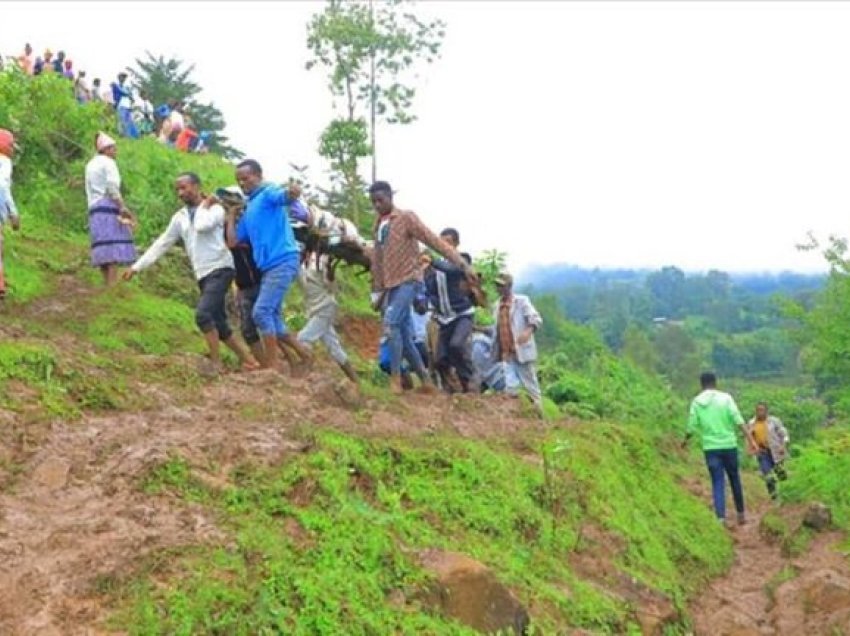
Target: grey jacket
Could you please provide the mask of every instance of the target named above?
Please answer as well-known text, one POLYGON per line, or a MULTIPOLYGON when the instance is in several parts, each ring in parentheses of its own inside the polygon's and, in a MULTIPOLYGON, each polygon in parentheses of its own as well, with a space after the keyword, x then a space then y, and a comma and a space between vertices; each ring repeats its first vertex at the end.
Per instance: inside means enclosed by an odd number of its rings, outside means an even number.
MULTIPOLYGON (((768 446, 775 462, 783 461, 787 456, 787 445, 790 441, 788 433, 780 419, 772 415, 768 415, 767 423, 768 427, 768 446)), ((755 418, 751 418, 747 424, 747 430, 752 434, 755 424, 755 418)))
MULTIPOLYGON (((538 328, 542 325, 542 318, 527 296, 515 294, 512 299, 510 312, 511 328, 514 338, 517 361, 522 364, 536 362, 538 355, 534 334, 526 345, 521 345, 515 340, 529 325, 538 328)), ((494 360, 501 361, 501 355, 498 331, 499 307, 501 299, 493 305, 493 315, 496 328, 492 351, 494 360)))

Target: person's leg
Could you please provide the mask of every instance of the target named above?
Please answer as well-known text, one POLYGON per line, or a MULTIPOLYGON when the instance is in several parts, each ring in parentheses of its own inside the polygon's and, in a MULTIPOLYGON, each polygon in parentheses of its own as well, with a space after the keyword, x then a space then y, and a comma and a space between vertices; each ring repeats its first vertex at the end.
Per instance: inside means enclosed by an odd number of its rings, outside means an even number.
POLYGON ((516 371, 524 388, 527 392, 532 401, 542 415, 542 393, 540 388, 536 370, 536 364, 532 362, 522 364, 516 363, 516 371))
POLYGON ((439 325, 434 356, 435 360, 434 366, 440 378, 442 388, 448 392, 451 392, 451 387, 449 373, 451 366, 449 350, 451 338, 453 333, 454 323, 450 323, 446 325, 439 325))
POLYGON ((518 397, 520 389, 522 385, 517 369, 518 363, 514 360, 507 360, 502 363, 504 368, 505 382, 505 393, 512 397, 518 397))
POLYGON ((104 283, 106 287, 110 287, 114 286, 117 282, 117 265, 114 263, 110 263, 102 266, 101 268, 104 278, 104 283))
POLYGON ((757 456, 760 471, 764 480, 770 497, 775 500, 777 497, 777 485, 776 476, 774 473, 775 464, 772 455, 769 450, 760 450, 757 456))
POLYGON ((2 225, 0 225, 0 299, 6 295, 6 291, 5 272, 3 258, 3 240, 2 225))
POLYGON ((263 272, 260 283, 259 290, 254 306, 252 315, 264 345, 264 353, 263 368, 278 368, 278 337, 284 335, 278 331, 282 328, 280 321, 281 304, 288 286, 287 282, 289 277, 283 264, 263 272))
POLYGON ((454 367, 464 392, 468 392, 470 382, 473 376, 473 371, 468 352, 468 345, 472 332, 473 324, 471 316, 461 316, 454 321, 453 328, 448 344, 448 353, 450 364, 454 367))
POLYGON ((706 463, 711 479, 713 504, 716 516, 722 521, 725 520, 725 489, 724 466, 722 451, 710 450, 705 452, 705 457, 706 463))
POLYGON ((722 455, 726 474, 728 475, 732 492, 739 523, 744 523, 744 511, 745 513, 743 491, 739 467, 738 452, 737 448, 722 451, 722 455))
POLYGON ((209 292, 213 298, 213 316, 219 341, 224 343, 237 357, 241 366, 245 370, 253 370, 259 367, 257 363, 246 349, 234 336, 228 320, 226 305, 228 292, 232 284, 235 274, 234 270, 218 270, 223 273, 214 272, 216 278, 208 286, 209 292))
POLYGON ((309 348, 303 344, 292 334, 288 333, 283 317, 284 302, 290 288, 298 276, 300 266, 299 257, 297 254, 282 264, 282 277, 283 293, 280 304, 275 314, 275 324, 278 331, 278 343, 283 346, 284 353, 291 365, 295 364, 294 360, 288 355, 287 348, 293 351, 300 360, 303 367, 302 371, 306 371, 313 361, 313 355, 309 348))
POLYGON ((264 348, 252 316, 253 309, 259 289, 257 286, 251 288, 237 291, 237 304, 240 321, 240 329, 243 339, 249 347, 255 359, 262 364, 265 356, 264 348))
POLYGON ((210 360, 218 369, 221 365, 220 353, 219 310, 218 305, 221 304, 223 310, 222 277, 219 270, 209 274, 198 282, 200 294, 195 313, 195 321, 198 328, 202 333, 206 341, 210 360))
POLYGON ((405 349, 404 334, 409 335, 410 312, 412 305, 414 293, 413 283, 405 283, 387 291, 387 305, 384 312, 383 321, 384 332, 388 340, 390 359, 390 386, 392 391, 397 394, 402 392, 401 381, 401 373, 402 357, 405 349))

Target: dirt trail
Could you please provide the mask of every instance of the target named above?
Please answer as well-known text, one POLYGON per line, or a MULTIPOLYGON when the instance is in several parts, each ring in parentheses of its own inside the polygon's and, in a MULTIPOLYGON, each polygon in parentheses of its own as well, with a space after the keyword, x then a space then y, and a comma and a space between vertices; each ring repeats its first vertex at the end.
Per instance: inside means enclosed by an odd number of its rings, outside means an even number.
POLYGON ((309 447, 311 423, 371 435, 418 435, 443 430, 474 437, 505 434, 539 426, 537 421, 519 417, 514 403, 474 397, 454 399, 410 395, 405 402, 384 404, 355 395, 331 368, 318 370, 308 378, 294 379, 267 372, 228 375, 203 387, 192 404, 181 404, 163 392, 158 411, 91 417, 72 423, 54 422, 39 447, 28 456, 12 487, 0 493, 0 634, 86 634, 106 632, 103 621, 108 609, 103 607, 99 585, 131 575, 145 555, 166 548, 228 540, 199 506, 171 504, 167 498, 148 495, 139 487, 150 470, 176 454, 188 462, 196 475, 216 486, 226 485, 232 468, 243 461, 276 463, 309 447))
MULTIPOLYGON (((705 590, 691 607, 695 631, 698 636, 793 636, 829 634, 850 634, 850 567, 845 556, 838 550, 845 538, 837 532, 826 532, 815 535, 808 549, 796 558, 784 556, 781 541, 770 540, 761 521, 769 509, 765 506, 749 524, 731 530, 736 552, 735 563, 727 575, 715 581, 705 590)), ((792 531, 799 528, 803 514, 800 509, 782 509, 776 511, 792 531)))

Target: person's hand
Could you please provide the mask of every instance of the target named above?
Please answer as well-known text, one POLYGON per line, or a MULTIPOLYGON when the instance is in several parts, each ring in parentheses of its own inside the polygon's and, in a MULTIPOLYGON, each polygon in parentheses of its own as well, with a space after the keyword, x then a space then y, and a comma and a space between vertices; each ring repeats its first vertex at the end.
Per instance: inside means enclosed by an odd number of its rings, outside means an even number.
POLYGON ((204 198, 202 202, 201 207, 205 208, 209 208, 216 204, 220 203, 219 199, 212 193, 204 198))
POLYGON ((12 216, 10 219, 10 223, 13 230, 18 231, 20 228, 20 217, 18 216, 12 216))
POLYGON ((136 273, 136 271, 130 268, 127 268, 122 274, 122 278, 123 280, 128 282, 132 280, 136 273))
POLYGON ((517 338, 517 343, 522 346, 523 346, 529 343, 534 332, 533 327, 528 327, 521 332, 517 338))

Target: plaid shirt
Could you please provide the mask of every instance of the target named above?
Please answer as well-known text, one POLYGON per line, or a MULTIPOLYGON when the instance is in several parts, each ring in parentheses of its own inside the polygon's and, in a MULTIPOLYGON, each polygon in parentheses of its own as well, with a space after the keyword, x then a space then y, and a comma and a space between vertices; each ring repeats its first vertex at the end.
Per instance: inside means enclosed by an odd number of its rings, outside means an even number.
POLYGON ((392 289, 406 282, 422 280, 422 274, 419 262, 420 242, 437 251, 453 264, 466 269, 467 265, 453 248, 425 226, 414 212, 394 209, 387 217, 379 217, 376 221, 373 232, 374 246, 371 270, 374 290, 379 291, 392 289), (382 220, 386 222, 382 229, 382 220))

